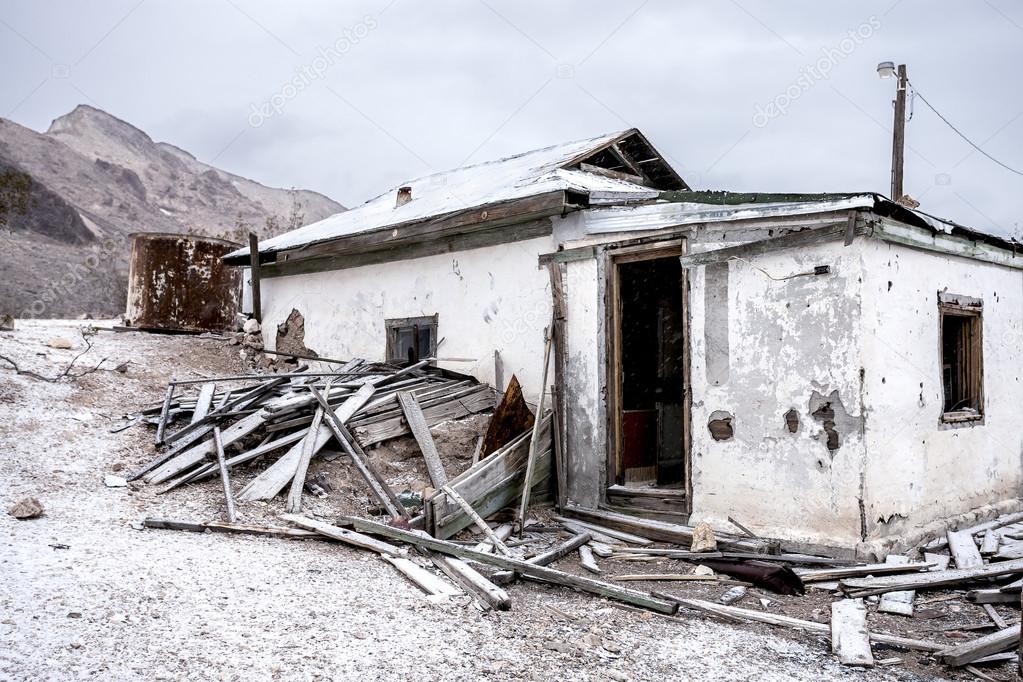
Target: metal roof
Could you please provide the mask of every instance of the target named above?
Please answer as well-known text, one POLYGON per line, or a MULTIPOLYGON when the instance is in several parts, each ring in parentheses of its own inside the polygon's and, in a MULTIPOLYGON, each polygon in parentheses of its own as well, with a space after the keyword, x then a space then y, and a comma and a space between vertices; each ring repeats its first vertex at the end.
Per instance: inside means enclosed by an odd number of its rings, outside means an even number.
MULTIPOLYGON (((486 206, 498 202, 524 198, 559 190, 585 193, 591 205, 627 201, 656 199, 662 190, 689 188, 637 130, 632 129, 553 146, 493 161, 463 167, 422 177, 400 185, 411 188, 411 201, 396 206, 397 186, 359 206, 260 243, 260 253, 275 252, 333 240, 352 235, 406 225, 464 210, 486 206), (623 164, 624 173, 612 170, 612 158, 623 164), (632 182, 622 177, 635 177, 644 183, 632 182), (584 163, 591 160, 601 167, 584 163)), ((229 253, 227 259, 248 257, 248 247, 229 253)))

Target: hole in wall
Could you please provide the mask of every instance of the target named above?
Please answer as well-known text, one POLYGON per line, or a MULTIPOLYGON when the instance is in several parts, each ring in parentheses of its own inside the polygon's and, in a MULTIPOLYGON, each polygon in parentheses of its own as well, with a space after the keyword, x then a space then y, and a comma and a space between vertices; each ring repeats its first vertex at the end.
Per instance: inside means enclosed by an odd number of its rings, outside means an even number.
POLYGON ((784 413, 784 417, 785 427, 789 432, 794 434, 798 432, 800 420, 799 419, 799 413, 793 408, 784 413))
POLYGON ((734 430, 732 425, 733 415, 725 411, 718 410, 711 413, 708 423, 708 428, 714 441, 724 441, 731 440, 734 435, 734 430))

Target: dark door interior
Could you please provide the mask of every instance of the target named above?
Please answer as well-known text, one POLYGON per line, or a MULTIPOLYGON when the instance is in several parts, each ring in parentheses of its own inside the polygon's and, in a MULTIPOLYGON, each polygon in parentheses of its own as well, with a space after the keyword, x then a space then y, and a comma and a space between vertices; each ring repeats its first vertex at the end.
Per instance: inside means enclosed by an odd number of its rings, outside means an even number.
POLYGON ((616 483, 628 486, 654 485, 665 488, 684 488, 685 482, 683 401, 684 371, 683 278, 681 266, 677 256, 672 256, 619 264, 621 402, 621 464, 616 483))

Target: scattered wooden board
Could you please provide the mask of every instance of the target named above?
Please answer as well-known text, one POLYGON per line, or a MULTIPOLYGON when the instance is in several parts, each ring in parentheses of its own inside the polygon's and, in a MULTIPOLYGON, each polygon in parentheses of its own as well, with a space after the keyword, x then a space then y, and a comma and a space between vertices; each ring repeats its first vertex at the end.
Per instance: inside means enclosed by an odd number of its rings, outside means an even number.
POLYGON ((956 568, 961 569, 966 569, 983 565, 983 559, 974 540, 973 535, 965 531, 947 531, 947 537, 949 550, 955 561, 956 568))
MULTIPOLYGON (((915 596, 915 591, 911 590, 891 592, 882 595, 878 603, 877 610, 884 613, 889 613, 912 617, 914 608, 913 603, 915 596)), ((907 556, 901 555, 895 555, 889 554, 886 558, 885 563, 904 565, 910 562, 907 556)))
POLYGON ((831 641, 832 651, 836 654, 843 665, 874 667, 874 661, 870 644, 870 637, 866 623, 866 610, 862 599, 844 599, 832 603, 831 626, 831 641))

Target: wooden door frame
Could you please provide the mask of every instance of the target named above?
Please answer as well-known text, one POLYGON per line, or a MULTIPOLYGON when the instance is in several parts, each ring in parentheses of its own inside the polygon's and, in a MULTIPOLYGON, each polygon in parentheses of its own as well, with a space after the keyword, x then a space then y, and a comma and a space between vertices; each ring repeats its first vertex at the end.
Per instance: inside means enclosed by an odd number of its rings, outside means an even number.
MULTIPOLYGON (((607 502, 607 488, 616 485, 622 456, 622 411, 621 330, 620 265, 668 257, 681 257, 687 253, 686 238, 674 238, 639 245, 617 248, 610 246, 606 249, 605 270, 606 295, 605 302, 605 372, 607 395, 606 403, 607 435, 605 484, 602 489, 602 499, 607 502)), ((682 412, 685 509, 688 513, 692 508, 691 401, 690 318, 688 269, 682 268, 681 285, 683 340, 683 407, 682 412)))

